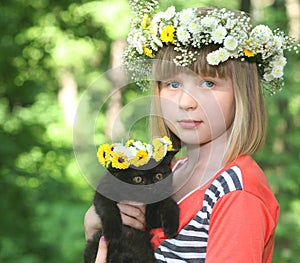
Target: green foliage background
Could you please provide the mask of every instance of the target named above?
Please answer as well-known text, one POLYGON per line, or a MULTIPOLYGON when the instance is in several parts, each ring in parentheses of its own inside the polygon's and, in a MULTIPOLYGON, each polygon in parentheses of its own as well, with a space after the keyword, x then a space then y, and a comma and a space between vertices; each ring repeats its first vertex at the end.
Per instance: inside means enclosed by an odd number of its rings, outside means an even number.
MULTIPOLYGON (((111 43, 116 40, 126 38, 130 16, 127 0, 79 1, 59 0, 14 0, 0 2, 0 175, 0 262, 36 263, 41 262, 82 262, 82 252, 85 244, 83 228, 84 213, 90 205, 94 189, 88 184, 77 165, 72 146, 72 127, 65 122, 63 109, 58 99, 61 86, 61 79, 66 72, 72 75, 78 87, 78 99, 94 80, 109 69, 111 43)), ((300 256, 300 178, 299 174, 300 122, 300 63, 299 56, 290 56, 286 72, 286 89, 277 95, 266 99, 269 116, 269 133, 264 150, 255 156, 267 175, 281 206, 281 215, 276 237, 276 244, 273 262, 282 263, 288 262, 297 263, 300 256)), ((273 27, 284 26, 287 32, 288 17, 286 16, 285 1, 278 0, 263 6, 263 15, 259 19, 273 27)), ((188 7, 204 5, 226 6, 235 9, 241 5, 238 1, 200 1, 188 1, 188 7)), ((104 137, 105 112, 99 115, 100 120, 97 129, 99 143, 104 137)), ((162 1, 162 7, 172 4, 179 8, 187 7, 187 1, 173 0, 162 1)), ((141 95, 139 91, 128 89, 124 95, 124 103, 141 95)), ((103 90, 110 90, 110 84, 107 79, 100 79, 103 90)), ((138 129, 143 130, 143 125, 137 125, 138 129)), ((90 103, 97 101, 95 96, 90 103)))

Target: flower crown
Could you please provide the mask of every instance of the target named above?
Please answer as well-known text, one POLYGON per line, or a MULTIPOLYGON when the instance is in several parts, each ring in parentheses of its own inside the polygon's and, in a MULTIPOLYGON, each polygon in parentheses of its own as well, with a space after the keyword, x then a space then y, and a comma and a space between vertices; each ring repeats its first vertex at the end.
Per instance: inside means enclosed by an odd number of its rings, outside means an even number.
POLYGON ((151 160, 158 162, 162 160, 165 156, 168 151, 172 151, 173 149, 171 140, 166 136, 163 137, 152 139, 152 144, 145 143, 140 141, 128 140, 124 145, 120 143, 111 144, 103 144, 99 146, 97 153, 98 160, 100 164, 107 168, 110 167, 118 169, 126 169, 130 166, 138 167, 147 164, 151 160))
POLYGON ((148 76, 151 72, 151 64, 149 61, 154 58, 158 50, 167 45, 173 45, 175 51, 180 52, 174 60, 175 64, 181 66, 187 66, 196 61, 200 48, 214 43, 220 47, 216 50, 211 52, 207 55, 207 61, 209 65, 217 65, 230 59, 252 60, 257 63, 259 72, 262 77, 262 81, 264 88, 272 94, 281 89, 283 85, 283 69, 286 64, 286 59, 283 53, 284 50, 290 51, 295 50, 298 54, 300 45, 295 43, 295 41, 292 37, 286 36, 279 30, 272 31, 268 26, 262 25, 258 25, 254 27, 250 24, 250 18, 243 12, 237 13, 224 9, 209 9, 202 11, 196 8, 185 9, 180 12, 176 12, 174 6, 170 6, 165 12, 155 12, 159 7, 158 0, 129 0, 134 17, 131 24, 131 28, 128 37, 128 46, 124 53, 124 64, 128 71, 132 73, 132 77, 139 85, 143 85, 142 81, 138 81, 139 76, 148 76))

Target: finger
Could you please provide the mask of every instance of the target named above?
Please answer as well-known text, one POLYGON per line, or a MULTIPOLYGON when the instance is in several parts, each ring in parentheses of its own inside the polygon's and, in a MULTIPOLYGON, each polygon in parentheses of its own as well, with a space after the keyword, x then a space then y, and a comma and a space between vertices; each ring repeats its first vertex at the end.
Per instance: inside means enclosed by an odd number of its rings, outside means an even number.
POLYGON ((107 243, 104 236, 103 235, 100 239, 99 246, 98 245, 98 250, 95 263, 106 263, 107 259, 107 254, 108 248, 107 243))
POLYGON ((122 213, 123 213, 131 217, 135 218, 140 221, 144 221, 145 213, 145 206, 140 204, 139 205, 135 204, 127 203, 118 203, 118 206, 122 213))
POLYGON ((140 221, 139 221, 135 218, 129 216, 121 213, 121 217, 123 224, 134 228, 137 229, 141 230, 145 230, 146 228, 144 223, 140 221))
POLYGON ((119 203, 118 206, 121 212, 121 215, 123 224, 128 225, 135 228, 140 229, 144 229, 145 227, 145 205, 137 204, 139 205, 135 204, 134 205, 127 203, 119 203))

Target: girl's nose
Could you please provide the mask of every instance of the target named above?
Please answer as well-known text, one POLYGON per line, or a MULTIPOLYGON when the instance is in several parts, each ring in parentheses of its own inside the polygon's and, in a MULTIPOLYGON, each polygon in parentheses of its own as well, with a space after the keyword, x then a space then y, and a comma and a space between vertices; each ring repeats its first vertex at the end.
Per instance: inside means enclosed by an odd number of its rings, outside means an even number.
POLYGON ((179 102, 178 103, 180 108, 187 111, 190 110, 192 110, 196 108, 198 104, 195 98, 191 94, 186 91, 182 91, 179 98, 179 102))

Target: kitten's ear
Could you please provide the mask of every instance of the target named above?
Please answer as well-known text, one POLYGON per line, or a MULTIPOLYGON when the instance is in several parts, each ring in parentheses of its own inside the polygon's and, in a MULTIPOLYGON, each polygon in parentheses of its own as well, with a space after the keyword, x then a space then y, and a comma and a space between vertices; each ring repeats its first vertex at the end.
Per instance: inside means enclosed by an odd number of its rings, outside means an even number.
POLYGON ((118 171, 119 170, 110 166, 108 167, 107 168, 108 172, 113 175, 115 175, 118 171))
POLYGON ((177 152, 178 154, 178 150, 171 150, 173 151, 168 151, 165 157, 164 158, 164 162, 167 163, 171 164, 171 162, 173 158, 176 154, 177 152))

